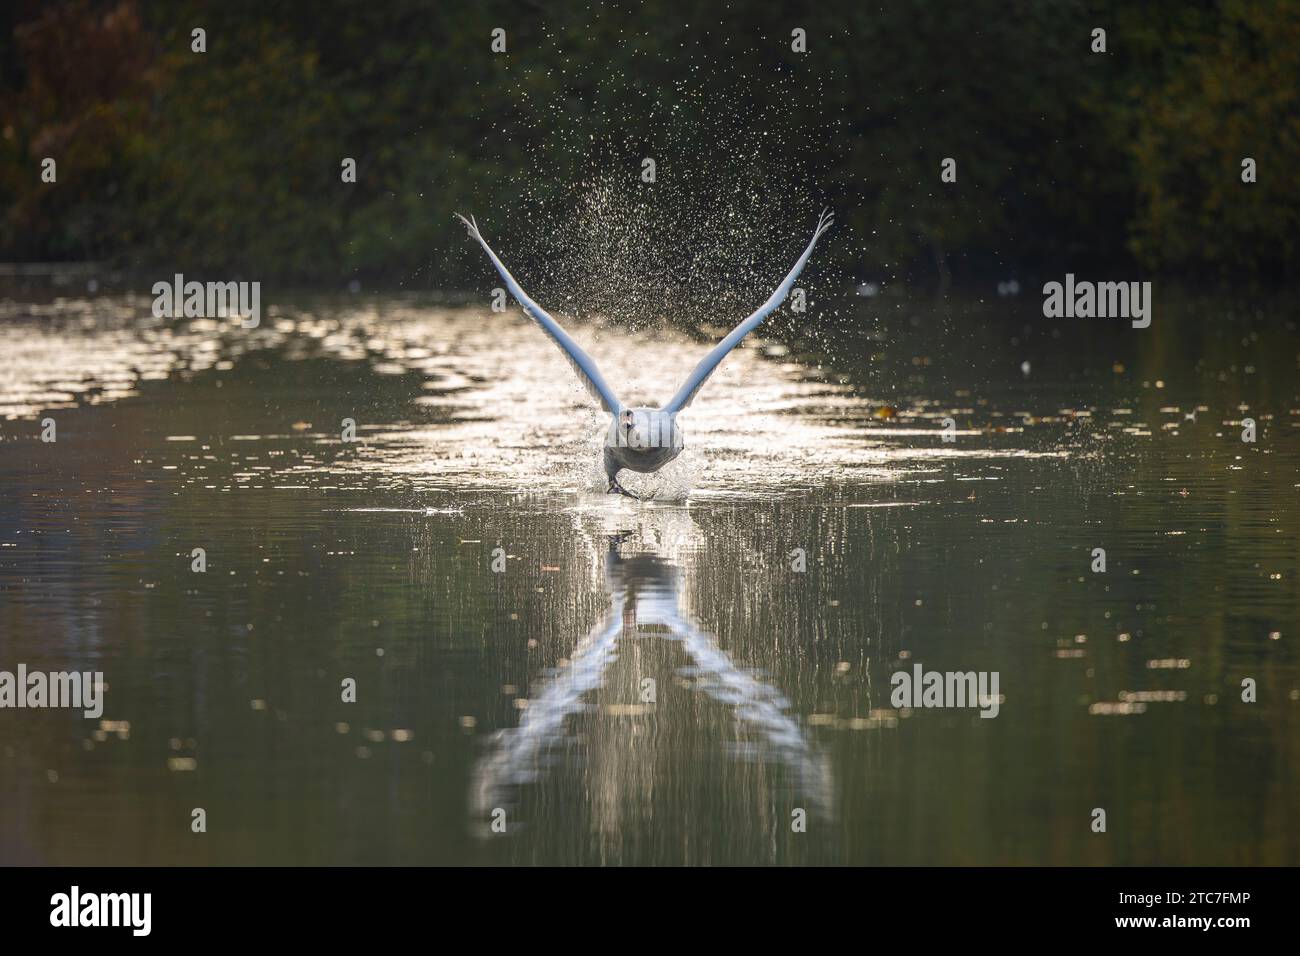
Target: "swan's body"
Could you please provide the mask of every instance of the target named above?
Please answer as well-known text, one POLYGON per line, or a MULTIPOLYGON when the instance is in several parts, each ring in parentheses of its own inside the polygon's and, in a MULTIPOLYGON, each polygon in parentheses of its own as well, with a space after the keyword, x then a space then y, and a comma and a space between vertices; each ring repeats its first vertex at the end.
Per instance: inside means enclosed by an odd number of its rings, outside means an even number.
POLYGON ((619 470, 624 468, 641 473, 655 472, 677 457, 684 447, 684 439, 674 413, 660 409, 641 407, 624 409, 612 419, 604 444, 604 463, 606 472, 611 480, 611 490, 618 490, 615 478, 619 470))
POLYGON ((604 444, 604 465, 609 481, 609 491, 627 495, 617 481, 618 470, 625 469, 646 473, 657 471, 680 454, 684 446, 683 434, 676 421, 677 414, 691 402, 709 376, 739 342, 778 308, 788 295, 822 233, 828 228, 834 216, 823 211, 811 241, 784 280, 761 307, 742 322, 705 356, 671 399, 660 408, 624 406, 605 380, 595 362, 563 329, 556 321, 526 294, 483 238, 474 220, 457 215, 490 258, 511 293, 524 309, 558 345, 591 395, 611 417, 604 444))

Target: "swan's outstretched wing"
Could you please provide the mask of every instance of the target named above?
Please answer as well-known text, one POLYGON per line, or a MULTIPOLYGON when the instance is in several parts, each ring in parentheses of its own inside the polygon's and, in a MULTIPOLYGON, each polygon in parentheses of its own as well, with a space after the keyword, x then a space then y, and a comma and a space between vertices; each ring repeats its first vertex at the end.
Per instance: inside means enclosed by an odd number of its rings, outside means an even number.
POLYGON ((741 323, 730 333, 701 361, 671 400, 663 407, 664 411, 675 413, 689 405, 704 383, 729 352, 751 331, 764 321, 784 301, 808 260, 818 239, 833 221, 833 215, 827 210, 822 213, 814 234, 806 249, 784 280, 761 307, 741 323))
POLYGON ((553 318, 525 293, 482 236, 473 217, 468 219, 458 213, 456 215, 467 228, 470 235, 478 241, 491 260, 504 281, 507 289, 525 310, 560 347, 588 391, 601 405, 604 410, 612 414, 620 408, 619 400, 604 379, 594 360, 573 340, 553 318))

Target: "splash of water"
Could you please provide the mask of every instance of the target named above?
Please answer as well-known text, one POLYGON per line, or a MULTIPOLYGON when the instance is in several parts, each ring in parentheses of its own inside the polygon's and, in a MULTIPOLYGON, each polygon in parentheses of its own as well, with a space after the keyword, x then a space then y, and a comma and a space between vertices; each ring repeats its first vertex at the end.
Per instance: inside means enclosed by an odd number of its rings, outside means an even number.
MULTIPOLYGON (((628 493, 642 500, 666 503, 684 503, 707 467, 707 457, 701 452, 688 446, 678 457, 655 472, 646 474, 625 470, 619 473, 619 482, 628 493)), ((587 486, 591 493, 606 493, 608 485, 598 440, 591 445, 592 454, 586 456, 587 464, 584 471, 588 479, 587 486)))

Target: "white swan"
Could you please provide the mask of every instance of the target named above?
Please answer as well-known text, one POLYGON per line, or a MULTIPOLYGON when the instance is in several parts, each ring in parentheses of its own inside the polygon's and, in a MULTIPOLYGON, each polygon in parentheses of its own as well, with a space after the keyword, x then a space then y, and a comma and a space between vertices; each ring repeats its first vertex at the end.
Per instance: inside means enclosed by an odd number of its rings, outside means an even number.
POLYGON ((573 340, 553 318, 525 293, 483 237, 474 218, 456 214, 490 258, 511 293, 524 309, 559 346, 591 395, 611 417, 604 445, 604 466, 609 482, 608 492, 632 496, 617 482, 617 472, 624 468, 643 473, 654 472, 678 456, 684 445, 682 432, 676 421, 677 414, 690 403, 708 378, 731 350, 749 333, 777 309, 786 298, 809 258, 818 239, 833 221, 833 214, 824 209, 808 246, 785 278, 763 305, 741 323, 707 354, 668 402, 659 408, 625 406, 607 383, 593 359, 573 340))

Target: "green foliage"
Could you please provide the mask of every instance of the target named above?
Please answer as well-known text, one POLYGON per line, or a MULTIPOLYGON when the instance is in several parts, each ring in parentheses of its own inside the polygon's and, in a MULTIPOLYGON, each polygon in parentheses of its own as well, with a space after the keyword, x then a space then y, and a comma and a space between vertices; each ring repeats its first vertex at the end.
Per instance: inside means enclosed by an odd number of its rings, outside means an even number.
MULTIPOLYGON (((666 185, 646 215, 663 218, 651 231, 674 252, 708 234, 711 211, 761 221, 830 203, 851 237, 828 246, 845 279, 981 275, 1123 264, 1284 274, 1295 259, 1300 180, 1290 168, 1300 144, 1300 4, 1244 0, 1088 8, 1077 2, 897 0, 886 5, 832 4, 781 14, 759 5, 657 0, 624 6, 356 2, 352 0, 149 4, 68 0, 8 15, 0 74, 0 258, 105 259, 129 266, 281 277, 334 284, 354 275, 438 288, 481 280, 481 264, 465 255, 453 210, 525 220, 532 252, 550 257, 582 231, 559 227, 601 182, 633 193, 642 157, 654 156, 666 185), (492 55, 488 39, 497 25, 508 32, 508 53, 492 55), (58 184, 40 183, 41 157, 59 162, 58 184), (1241 183, 1240 160, 1257 159, 1259 183, 1241 183), (1108 53, 1089 50, 1094 26, 1108 29, 1108 53), (807 30, 809 53, 791 52, 790 29, 807 30), (357 160, 358 183, 339 181, 343 157, 357 160), (957 159, 958 182, 940 182, 942 158, 957 159), (189 49, 194 27, 207 30, 207 53, 189 49)), ((647 255, 644 272, 666 274, 670 264, 647 255)))
POLYGON ((1212 31, 1178 28, 1169 39, 1186 51, 1142 100, 1133 149, 1140 200, 1134 222, 1133 250, 1144 260, 1159 266, 1190 268, 1205 263, 1227 267, 1281 266, 1293 271, 1297 255, 1297 230, 1300 226, 1300 182, 1295 165, 1300 153, 1300 4, 1244 0, 1224 0, 1212 31), (1242 161, 1249 156, 1257 162, 1257 183, 1242 182, 1242 161))
POLYGON ((0 219, 0 241, 7 257, 73 259, 97 256, 106 241, 114 241, 122 171, 129 167, 125 146, 135 132, 147 128, 146 98, 152 79, 146 37, 135 8, 127 4, 103 10, 81 2, 45 7, 34 19, 15 25, 5 52, 20 59, 22 69, 7 64, 5 75, 21 74, 21 89, 0 91, 0 198, 6 211, 0 219), (41 182, 41 163, 46 156, 57 161, 57 183, 41 182))

